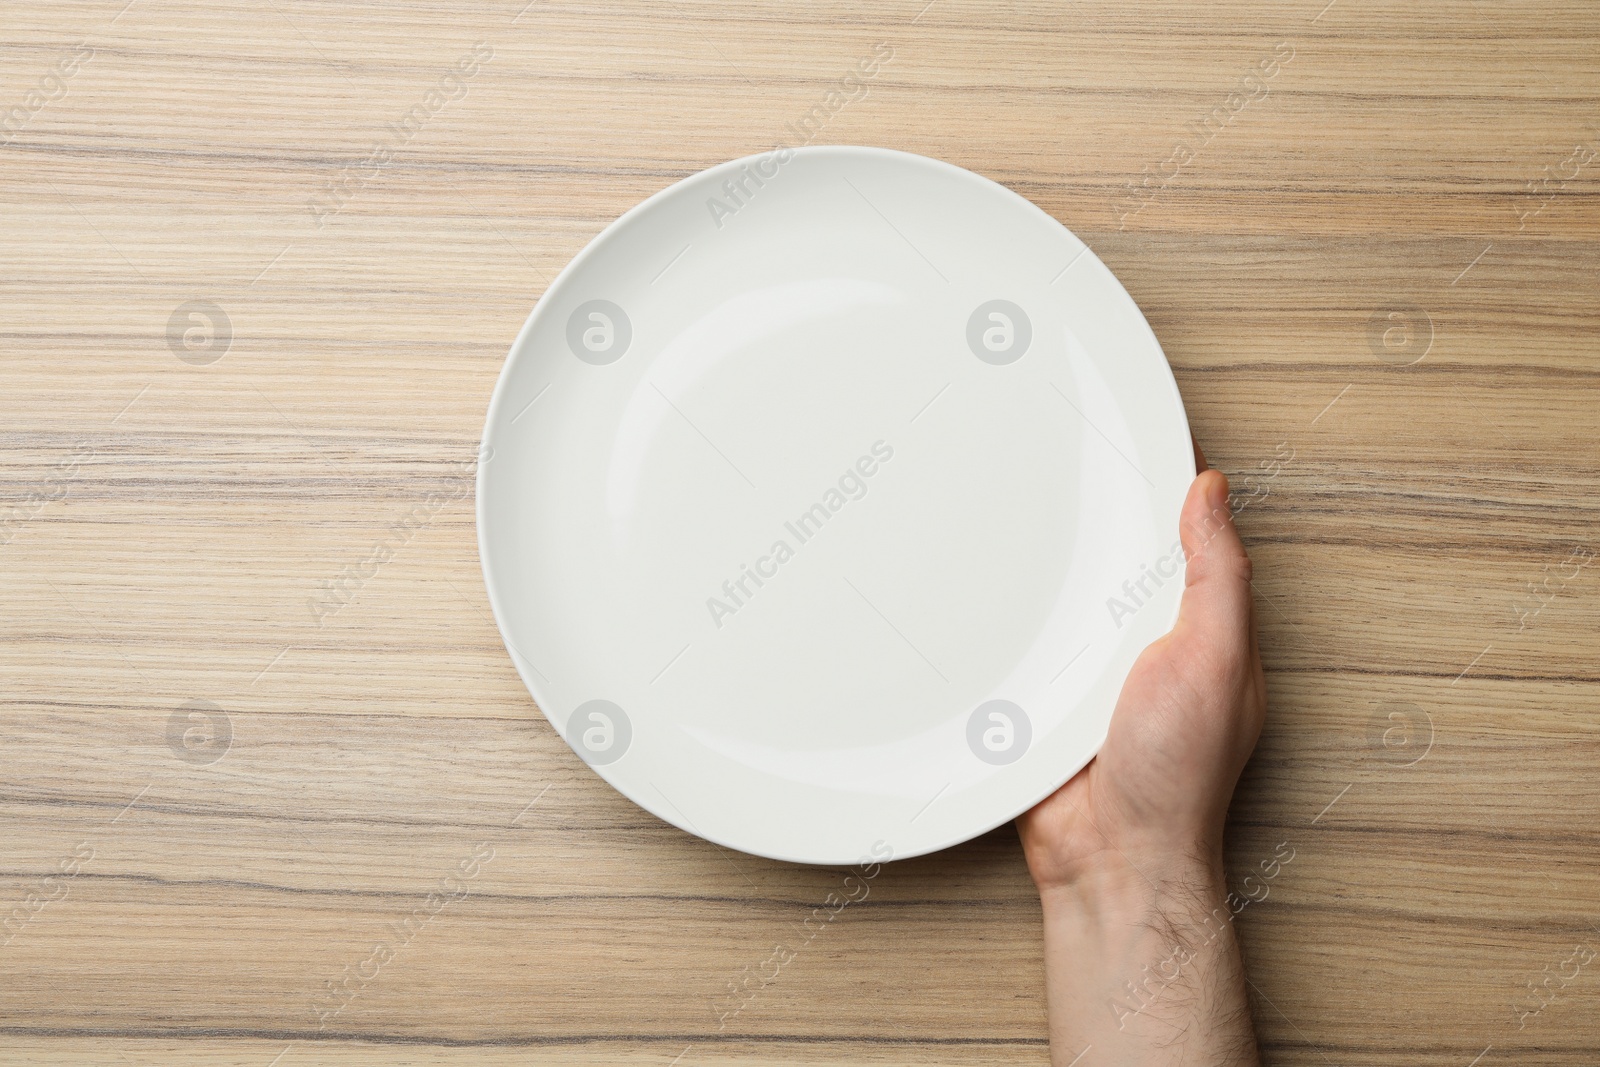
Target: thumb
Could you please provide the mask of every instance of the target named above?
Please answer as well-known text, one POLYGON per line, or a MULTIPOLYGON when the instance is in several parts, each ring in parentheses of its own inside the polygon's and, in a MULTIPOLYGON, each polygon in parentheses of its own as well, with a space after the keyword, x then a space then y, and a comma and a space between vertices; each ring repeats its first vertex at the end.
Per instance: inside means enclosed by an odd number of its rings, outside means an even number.
POLYGON ((1205 470, 1193 481, 1180 514, 1180 535, 1187 563, 1185 585, 1179 616, 1179 625, 1194 625, 1207 632, 1248 634, 1251 616, 1251 563, 1232 519, 1226 476, 1215 470, 1205 470))

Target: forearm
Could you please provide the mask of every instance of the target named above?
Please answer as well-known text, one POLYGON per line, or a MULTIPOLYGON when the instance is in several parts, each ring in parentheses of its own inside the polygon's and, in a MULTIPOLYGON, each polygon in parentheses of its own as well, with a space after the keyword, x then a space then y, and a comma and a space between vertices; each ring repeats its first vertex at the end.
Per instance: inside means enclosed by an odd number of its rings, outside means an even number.
POLYGON ((1168 1064, 1205 1064, 1209 1067, 1256 1067, 1259 1063, 1229 899, 1220 863, 1197 861, 1133 863, 1118 853, 1066 885, 1041 887, 1045 926, 1045 960, 1052 1057, 1056 1067, 1161 1067, 1168 1064))

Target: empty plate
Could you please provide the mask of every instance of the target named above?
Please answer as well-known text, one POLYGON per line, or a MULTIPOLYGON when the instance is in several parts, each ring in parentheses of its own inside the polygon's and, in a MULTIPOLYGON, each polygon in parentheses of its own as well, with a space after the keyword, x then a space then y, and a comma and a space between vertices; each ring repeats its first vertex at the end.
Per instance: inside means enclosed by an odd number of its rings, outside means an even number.
POLYGON ((1176 519, 1195 467, 1183 404, 1159 345, 1128 293, 1082 241, 1020 195, 961 168, 912 154, 862 147, 811 147, 737 159, 681 181, 627 212, 590 243, 547 290, 515 341, 490 404, 477 495, 480 550, 494 614, 519 672, 550 724, 616 789, 665 821, 733 849, 791 861, 838 864, 927 853, 976 836, 1044 799, 1095 755, 1134 657, 1173 624, 1183 580, 1176 519))

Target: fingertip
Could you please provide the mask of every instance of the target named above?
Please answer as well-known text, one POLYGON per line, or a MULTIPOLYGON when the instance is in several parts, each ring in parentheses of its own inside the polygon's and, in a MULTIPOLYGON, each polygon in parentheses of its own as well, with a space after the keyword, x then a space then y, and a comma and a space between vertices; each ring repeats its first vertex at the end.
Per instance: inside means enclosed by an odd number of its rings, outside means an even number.
POLYGON ((1231 509, 1228 504, 1228 480, 1222 472, 1208 468, 1200 473, 1192 484, 1185 501, 1180 519, 1180 531, 1186 554, 1191 556, 1221 530, 1232 525, 1231 509))
POLYGON ((1208 468, 1198 474, 1194 484, 1200 498, 1201 505, 1210 513, 1220 509, 1228 511, 1229 482, 1226 476, 1221 471, 1208 468))

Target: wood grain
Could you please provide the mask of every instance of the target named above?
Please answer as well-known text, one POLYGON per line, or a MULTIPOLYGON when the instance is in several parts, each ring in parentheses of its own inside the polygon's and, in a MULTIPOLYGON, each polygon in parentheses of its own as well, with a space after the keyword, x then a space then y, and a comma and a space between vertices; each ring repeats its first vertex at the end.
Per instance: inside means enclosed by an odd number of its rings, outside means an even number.
POLYGON ((895 57, 815 140, 890 146, 944 158, 1009 184, 1083 236, 1129 287, 1164 344, 1207 455, 1243 488, 1272 696, 1271 721, 1235 803, 1229 859, 1240 882, 1283 844, 1295 855, 1240 918, 1268 1062, 1286 1065, 1592 1064, 1600 1060, 1600 964, 1532 999, 1578 944, 1600 948, 1599 566, 1581 571, 1529 617, 1530 593, 1576 549, 1600 550, 1599 188, 1600 45, 1593 5, 1231 0, 1213 5, 706 2, 325 4, 307 0, 79 0, 5 9, 0 107, 30 111, 1 135, 0 348, 0 826, 0 1063, 208 1064, 411 1063, 1045 1063, 1038 908, 1009 828, 942 854, 894 865, 747 1008, 718 1025, 718 998, 829 893, 841 874, 733 855, 661 824, 615 794, 570 755, 521 688, 487 612, 462 469, 511 338, 552 276, 612 217, 703 166, 769 147, 880 40, 895 57), (466 87, 319 228, 307 205, 478 42, 494 51, 466 87), (432 492, 448 499, 343 610, 319 622, 307 603, 432 492), (1131 192, 1251 70, 1285 44, 1294 56, 1152 196, 1131 192), (168 318, 189 300, 223 307, 232 339, 209 366, 181 361, 167 342, 168 318), (231 731, 213 763, 167 741, 173 714, 194 700, 216 707, 231 731), (1432 341, 1415 364, 1372 342, 1371 322, 1395 308, 1432 341), (437 905, 441 879, 488 848, 465 897, 437 905), (372 946, 417 915, 403 950, 365 978, 372 946), (355 972, 354 993, 330 1014, 329 983, 355 972), (83 47, 93 51, 60 85, 45 79, 83 47), (1283 447, 1294 458, 1270 479, 1260 467, 1283 447))

